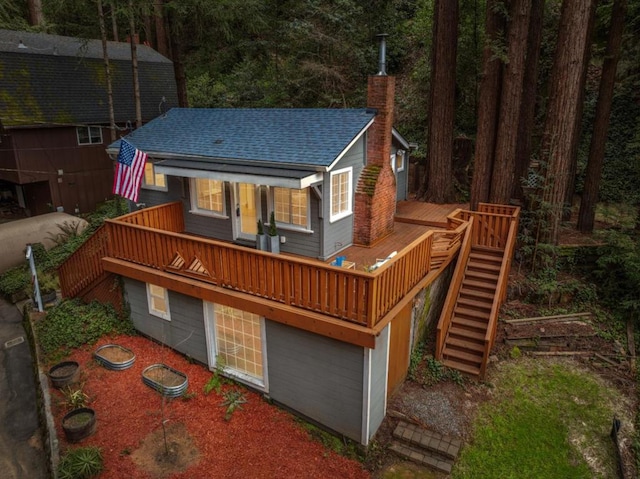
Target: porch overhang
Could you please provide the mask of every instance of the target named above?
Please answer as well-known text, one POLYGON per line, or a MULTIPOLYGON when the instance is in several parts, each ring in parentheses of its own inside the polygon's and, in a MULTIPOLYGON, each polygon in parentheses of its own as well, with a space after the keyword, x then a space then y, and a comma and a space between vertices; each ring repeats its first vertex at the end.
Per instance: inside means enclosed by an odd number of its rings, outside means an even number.
POLYGON ((297 189, 302 189, 321 182, 323 178, 322 173, 313 171, 305 170, 248 165, 176 159, 166 159, 154 163, 155 172, 167 175, 194 178, 205 178, 240 183, 246 183, 297 189))

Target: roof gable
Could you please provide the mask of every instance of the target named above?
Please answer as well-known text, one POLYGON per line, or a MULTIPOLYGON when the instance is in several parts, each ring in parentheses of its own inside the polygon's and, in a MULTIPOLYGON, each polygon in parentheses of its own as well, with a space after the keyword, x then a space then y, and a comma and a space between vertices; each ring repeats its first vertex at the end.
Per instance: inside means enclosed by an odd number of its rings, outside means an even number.
MULTIPOLYGON (((374 111, 367 109, 194 109, 175 108, 163 116, 155 119, 127 136, 128 141, 153 156, 161 158, 196 158, 212 161, 295 165, 299 167, 326 168, 370 125, 375 115, 374 111)), ((118 148, 116 143, 109 148, 118 148)))

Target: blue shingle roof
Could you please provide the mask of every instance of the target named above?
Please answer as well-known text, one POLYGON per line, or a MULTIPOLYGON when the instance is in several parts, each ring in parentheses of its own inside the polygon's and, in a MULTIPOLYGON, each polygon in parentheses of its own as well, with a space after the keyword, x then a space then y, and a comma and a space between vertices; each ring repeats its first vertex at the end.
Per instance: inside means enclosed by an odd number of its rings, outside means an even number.
MULTIPOLYGON (((164 117, 158 117, 125 137, 136 147, 156 157, 196 157, 213 160, 289 164, 301 166, 328 167, 370 123, 376 114, 370 109, 217 109, 173 108, 164 117)), ((117 149, 119 141, 109 147, 117 149)))

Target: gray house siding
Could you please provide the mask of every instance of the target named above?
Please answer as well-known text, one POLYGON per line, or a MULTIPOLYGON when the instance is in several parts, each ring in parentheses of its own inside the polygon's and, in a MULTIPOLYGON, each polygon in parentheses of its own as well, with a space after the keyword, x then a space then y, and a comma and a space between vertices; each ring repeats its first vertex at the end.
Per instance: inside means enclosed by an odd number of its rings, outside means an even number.
POLYGON ((286 238, 286 242, 280 245, 281 251, 314 258, 320 256, 321 220, 319 217, 319 202, 314 193, 309 191, 310 201, 310 228, 314 233, 308 233, 300 232, 283 228, 278 228, 278 234, 286 238))
POLYGON ((367 435, 366 439, 363 443, 368 443, 368 441, 378 429, 384 419, 386 412, 387 373, 388 355, 388 344, 390 325, 388 325, 376 339, 376 344, 375 349, 370 350, 369 357, 370 364, 369 375, 369 411, 367 435))
MULTIPOLYGON (((353 240, 353 214, 332 223, 330 222, 331 212, 331 174, 328 172, 324 174, 323 183, 323 201, 324 235, 323 250, 321 253, 321 259, 326 259, 351 245, 353 240)), ((354 208, 355 188, 364 165, 365 161, 365 149, 366 133, 351 148, 331 170, 334 171, 349 167, 353 167, 352 174, 352 212, 354 208)))
POLYGON ((269 394, 271 398, 328 427, 356 441, 361 441, 363 386, 362 388, 364 356, 363 348, 320 336, 271 321, 266 321, 266 340, 269 377, 269 394))
MULTIPOLYGON (((168 176, 167 179, 167 183, 168 191, 152 190, 154 189, 141 188, 139 194, 138 203, 143 207, 151 207, 174 201, 181 201, 186 193, 183 188, 182 178, 168 176)), ((134 202, 130 202, 131 209, 134 210, 139 209, 134 202)))
POLYGON ((205 364, 208 362, 202 300, 170 291, 169 292, 170 321, 150 314, 148 308, 146 287, 145 283, 130 279, 124 277, 126 298, 131 310, 131 318, 136 329, 142 333, 183 353, 205 364))
POLYGON ((185 225, 185 231, 189 233, 217 239, 225 241, 233 241, 233 236, 232 215, 235 214, 235 207, 233 204, 231 194, 231 187, 229 183, 225 182, 225 196, 226 214, 228 218, 217 218, 205 215, 191 213, 190 180, 186 178, 184 179, 185 187, 185 197, 183 202, 185 225))

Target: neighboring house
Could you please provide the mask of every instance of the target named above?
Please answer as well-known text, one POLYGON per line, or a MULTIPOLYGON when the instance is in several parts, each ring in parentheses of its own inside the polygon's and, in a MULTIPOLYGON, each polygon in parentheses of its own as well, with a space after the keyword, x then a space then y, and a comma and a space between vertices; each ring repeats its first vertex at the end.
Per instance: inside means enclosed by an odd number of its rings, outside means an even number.
MULTIPOLYGON (((114 292, 113 274, 123 278, 124 292, 134 326, 143 333, 263 392, 266 396, 320 424, 366 445, 385 418, 387 398, 406 377, 412 347, 441 311, 451 276, 451 265, 461 244, 470 244, 470 218, 450 220, 451 229, 435 232, 422 226, 408 244, 394 243, 384 254, 398 251, 375 269, 332 265, 331 261, 353 245, 363 245, 372 250, 392 237, 397 199, 406 197, 407 143, 393 128, 394 78, 381 74, 369 78, 367 109, 173 109, 126 136, 134 146, 150 154, 136 211, 107 223, 59 270, 63 295, 105 300, 114 292), (257 220, 267 221, 274 212, 282 255, 256 250, 257 220)), ((502 214, 480 231, 482 237, 494 238, 493 230, 509 231, 510 216, 502 214)), ((115 157, 119 144, 109 145, 109 153, 115 157)))
MULTIPOLYGON (((105 145, 110 143, 109 115, 106 79, 101 41, 79 39, 39 33, 0 30, 0 190, 4 199, 14 197, 30 216, 58 210, 73 213, 92 211, 99 202, 112 197, 113 163, 105 152, 105 145)), ((137 45, 142 118, 146 122, 178 104, 173 67, 169 60, 147 46, 137 45)), ((108 42, 115 118, 119 135, 130 130, 135 118, 130 43, 108 42)))

